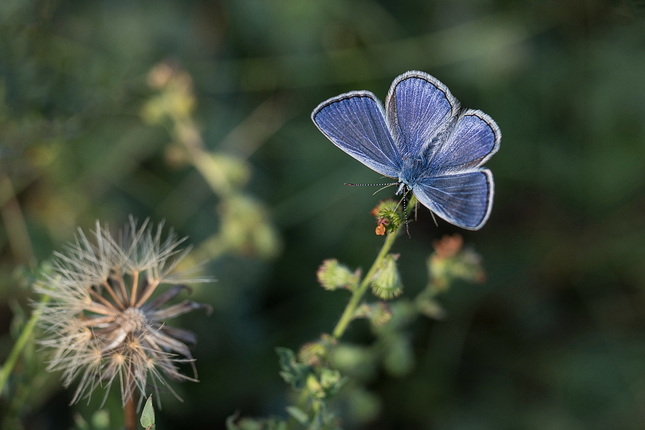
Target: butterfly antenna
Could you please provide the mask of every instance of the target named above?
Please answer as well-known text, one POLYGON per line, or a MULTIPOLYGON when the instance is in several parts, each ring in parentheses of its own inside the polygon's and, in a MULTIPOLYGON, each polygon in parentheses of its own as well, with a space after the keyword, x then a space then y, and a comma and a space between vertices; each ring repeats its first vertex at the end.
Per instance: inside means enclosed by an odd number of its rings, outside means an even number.
POLYGON ((363 183, 351 183, 345 182, 344 185, 349 186, 355 186, 359 187, 366 186, 380 186, 387 187, 392 185, 396 185, 398 183, 385 183, 381 184, 363 183))
POLYGON ((345 182, 344 185, 349 186, 363 187, 366 186, 377 186, 382 187, 373 193, 374 195, 386 188, 387 188, 393 185, 397 185, 397 183, 385 183, 379 184, 363 183, 359 184, 353 183, 349 183, 345 182))

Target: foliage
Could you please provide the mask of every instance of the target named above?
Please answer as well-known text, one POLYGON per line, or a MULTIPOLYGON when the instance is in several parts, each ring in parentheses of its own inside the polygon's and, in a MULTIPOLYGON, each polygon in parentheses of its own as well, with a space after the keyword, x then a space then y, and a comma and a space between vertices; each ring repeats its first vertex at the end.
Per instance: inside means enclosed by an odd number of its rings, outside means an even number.
MULTIPOLYGON (((389 374, 398 377, 411 373, 413 366, 412 342, 406 330, 419 314, 440 319, 444 314, 435 296, 446 291, 457 280, 480 281, 484 278, 479 256, 471 250, 463 250, 461 236, 447 236, 434 244, 435 251, 428 259, 429 284, 414 299, 405 298, 389 302, 383 301, 395 299, 402 291, 396 260, 389 251, 404 224, 401 219, 408 215, 389 210, 389 216, 396 218, 386 224, 398 226, 389 232, 379 253, 365 277, 361 278, 360 271, 351 271, 334 259, 325 260, 318 271, 318 279, 323 289, 332 290, 342 286, 351 292, 352 295, 332 334, 323 334, 319 340, 304 344, 297 355, 289 348, 277 348, 280 360, 281 376, 297 394, 297 403, 286 408, 291 419, 229 419, 228 430, 244 430, 249 428, 266 429, 276 428, 334 430, 363 424, 379 414, 378 402, 369 396, 368 385, 375 376, 375 370, 381 367, 389 374), (369 320, 373 335, 371 344, 359 345, 341 340, 351 322, 358 319, 369 320), (368 285, 378 301, 374 302, 365 299, 368 285), (344 409, 351 411, 343 418, 339 411, 344 409), (392 294, 392 288, 396 288, 397 294, 392 294)), ((383 211, 376 208, 373 212, 378 226, 383 225, 383 211)), ((393 201, 381 202, 380 207, 394 208, 393 201)))

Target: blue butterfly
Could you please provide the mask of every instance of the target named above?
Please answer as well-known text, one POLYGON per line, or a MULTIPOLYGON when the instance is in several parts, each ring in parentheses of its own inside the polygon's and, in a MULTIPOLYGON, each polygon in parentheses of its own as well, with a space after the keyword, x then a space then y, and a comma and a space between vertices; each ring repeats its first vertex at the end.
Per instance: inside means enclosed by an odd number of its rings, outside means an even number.
POLYGON ((368 167, 385 176, 397 179, 399 187, 396 193, 405 195, 410 190, 421 203, 446 221, 465 229, 478 230, 487 222, 491 211, 494 191, 493 177, 490 170, 480 167, 500 149, 501 131, 492 118, 479 110, 461 109, 457 100, 443 83, 427 73, 416 71, 409 71, 397 77, 392 84, 383 106, 373 93, 366 91, 354 91, 336 96, 318 105, 311 114, 312 120, 324 135, 339 148, 368 167))

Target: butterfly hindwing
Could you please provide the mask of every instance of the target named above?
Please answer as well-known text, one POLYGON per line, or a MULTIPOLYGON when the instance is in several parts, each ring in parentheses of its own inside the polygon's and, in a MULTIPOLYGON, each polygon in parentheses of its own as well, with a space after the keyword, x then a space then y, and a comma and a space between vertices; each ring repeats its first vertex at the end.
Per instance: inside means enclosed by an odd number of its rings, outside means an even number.
POLYGON ((373 94, 367 91, 354 91, 330 99, 320 104, 312 113, 312 119, 318 128, 338 147, 359 161, 382 175, 396 178, 401 168, 401 156, 395 144, 390 131, 387 126, 383 107, 373 94))
POLYGON ((466 229, 477 230, 483 226, 489 217, 492 207, 494 188, 492 173, 487 169, 479 169, 470 171, 433 177, 412 187, 412 191, 420 202, 443 219, 455 225, 466 229))
POLYGON ((473 169, 482 165, 493 155, 498 151, 501 138, 501 131, 492 118, 481 111, 468 109, 461 114, 450 134, 436 151, 430 161, 432 173, 439 175, 446 173, 456 172, 473 169))

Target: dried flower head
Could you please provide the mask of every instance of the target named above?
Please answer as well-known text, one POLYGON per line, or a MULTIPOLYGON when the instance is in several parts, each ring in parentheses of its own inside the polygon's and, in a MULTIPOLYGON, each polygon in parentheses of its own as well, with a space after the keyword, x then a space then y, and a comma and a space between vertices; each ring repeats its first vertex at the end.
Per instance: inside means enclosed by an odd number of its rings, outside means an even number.
POLYGON ((63 384, 66 388, 75 380, 79 381, 71 403, 90 397, 96 388, 104 387, 107 395, 116 380, 120 385, 123 405, 134 400, 137 389, 141 393, 140 400, 145 398, 148 388, 158 392, 160 385, 177 395, 166 383, 165 377, 179 381, 196 381, 196 372, 189 347, 197 341, 192 332, 169 326, 164 321, 197 309, 209 309, 208 306, 186 300, 167 306, 189 283, 204 282, 205 279, 184 278, 170 274, 186 252, 178 248, 185 239, 178 239, 172 230, 162 237, 163 223, 155 228, 146 221, 140 227, 132 217, 129 224, 117 237, 113 237, 105 227, 97 223, 91 240, 79 229, 76 240, 68 245, 65 253, 54 253, 51 272, 35 285, 35 291, 48 296, 50 300, 43 307, 40 322, 46 334, 40 343, 53 351, 47 370, 62 371, 63 384), (180 373, 179 363, 191 363, 194 378, 180 373), (159 291, 163 284, 168 287, 164 291, 159 291))

